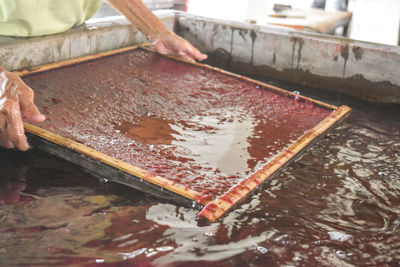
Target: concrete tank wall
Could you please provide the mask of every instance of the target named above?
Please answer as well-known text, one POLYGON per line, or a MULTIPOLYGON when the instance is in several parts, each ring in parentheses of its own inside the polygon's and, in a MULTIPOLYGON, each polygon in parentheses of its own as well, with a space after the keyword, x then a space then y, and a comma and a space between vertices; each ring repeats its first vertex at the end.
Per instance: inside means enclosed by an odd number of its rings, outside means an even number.
POLYGON ((400 47, 376 44, 318 34, 312 34, 280 28, 265 27, 193 16, 182 13, 178 13, 175 27, 176 32, 210 55, 210 64, 244 74, 259 75, 267 76, 324 89, 330 89, 372 101, 400 103, 400 47))
MULTIPOLYGON (((293 31, 282 28, 275 28, 211 19, 173 11, 157 11, 157 16, 171 29, 191 42, 209 55, 208 63, 226 69, 244 74, 265 76, 319 88, 333 90, 371 101, 400 103, 400 77, 398 70, 400 66, 400 47, 375 44, 328 36, 293 31)), ((123 16, 88 21, 86 24, 62 34, 31 38, 22 38, 0 37, 0 65, 10 70, 22 69, 119 48, 148 42, 123 16)))
MULTIPOLYGON (((147 42, 146 38, 122 16, 111 17, 89 20, 85 24, 64 33, 40 37, 25 38, 5 37, 0 37, 0 65, 9 70, 16 70, 65 60, 115 49, 127 46, 141 44, 147 42)), ((161 20, 172 30, 175 19, 175 13, 167 11, 157 13, 161 20)))

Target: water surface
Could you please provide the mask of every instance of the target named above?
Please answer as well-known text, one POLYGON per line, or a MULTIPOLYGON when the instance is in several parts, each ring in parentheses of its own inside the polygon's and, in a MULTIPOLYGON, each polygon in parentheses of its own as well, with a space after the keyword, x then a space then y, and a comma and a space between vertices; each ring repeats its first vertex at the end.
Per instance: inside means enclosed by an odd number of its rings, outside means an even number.
POLYGON ((158 265, 189 266, 246 266, 250 265, 271 266, 365 266, 369 265, 386 266, 397 266, 400 261, 400 106, 378 105, 356 101, 337 95, 324 93, 313 95, 320 99, 335 104, 347 104, 353 108, 353 112, 346 120, 284 171, 270 179, 267 183, 235 210, 215 223, 200 226, 196 220, 197 211, 157 200, 132 189, 110 183, 102 183, 80 169, 64 161, 35 150, 24 153, 0 150, 0 264, 4 266, 17 265, 53 265, 80 264, 87 266, 102 263, 106 266, 149 266, 158 265))

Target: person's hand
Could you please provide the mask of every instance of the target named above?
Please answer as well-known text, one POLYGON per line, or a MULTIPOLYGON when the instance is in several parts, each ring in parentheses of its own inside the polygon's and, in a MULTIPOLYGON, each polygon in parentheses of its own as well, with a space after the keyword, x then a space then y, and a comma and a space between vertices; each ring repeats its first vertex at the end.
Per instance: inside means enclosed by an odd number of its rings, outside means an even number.
POLYGON ((0 67, 0 146, 8 148, 12 148, 16 147, 20 150, 26 151, 29 147, 25 134, 21 112, 29 122, 41 122, 45 120, 45 116, 42 115, 34 103, 34 94, 31 88, 26 85, 20 78, 18 75, 7 71, 0 67))
POLYGON ((172 55, 180 57, 193 62, 196 60, 205 60, 207 57, 207 55, 203 54, 196 48, 184 39, 178 36, 174 32, 167 31, 166 33, 160 34, 158 38, 152 43, 152 45, 156 52, 161 54, 172 55))
POLYGON ((141 0, 106 0, 108 3, 122 14, 140 31, 151 41, 155 51, 161 54, 174 55, 185 59, 189 61, 202 60, 206 59, 207 55, 203 54, 187 41, 168 30, 165 26, 144 4, 141 0))

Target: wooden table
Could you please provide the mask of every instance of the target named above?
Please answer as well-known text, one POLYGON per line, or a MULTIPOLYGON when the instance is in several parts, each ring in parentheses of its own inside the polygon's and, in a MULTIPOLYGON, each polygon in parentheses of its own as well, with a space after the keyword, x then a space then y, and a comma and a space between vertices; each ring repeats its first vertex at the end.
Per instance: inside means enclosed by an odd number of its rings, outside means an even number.
POLYGON ((330 34, 334 33, 335 29, 341 26, 345 28, 344 34, 352 17, 352 13, 343 11, 331 12, 327 12, 321 9, 313 8, 309 9, 290 9, 268 15, 267 24, 281 26, 289 27, 298 30, 312 31, 320 33, 330 34))

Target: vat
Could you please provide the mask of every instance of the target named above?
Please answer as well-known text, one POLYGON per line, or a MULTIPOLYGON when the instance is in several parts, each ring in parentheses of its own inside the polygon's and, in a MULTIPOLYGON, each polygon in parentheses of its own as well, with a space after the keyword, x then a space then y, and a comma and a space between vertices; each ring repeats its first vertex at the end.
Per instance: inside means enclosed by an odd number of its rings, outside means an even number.
MULTIPOLYGON (((247 265, 270 266, 292 265, 299 266, 397 265, 399 261, 400 193, 400 109, 398 104, 365 102, 362 98, 384 102, 398 103, 398 78, 395 74, 398 68, 398 47, 384 46, 342 39, 289 32, 277 32, 271 29, 261 28, 271 42, 276 38, 286 61, 275 55, 275 64, 288 64, 277 71, 288 75, 303 70, 304 74, 289 82, 293 76, 274 76, 274 69, 268 73, 250 72, 265 81, 335 105, 347 105, 353 108, 352 114, 338 127, 279 174, 227 216, 214 223, 199 224, 196 213, 193 209, 158 200, 137 191, 103 180, 99 182, 80 168, 35 149, 25 153, 0 149, 0 264, 5 265, 95 265, 118 266, 122 265, 227 266, 247 265), (326 91, 331 80, 326 73, 317 73, 317 65, 325 65, 335 79, 340 81, 326 91), (345 81, 352 76, 359 77, 358 91, 351 92, 353 87, 345 81), (357 60, 352 48, 359 46, 364 51, 362 59, 357 60), (322 58, 325 52, 334 50, 335 45, 339 45, 337 54, 322 58), (318 75, 317 83, 308 82, 307 75, 318 75), (303 49, 311 45, 307 53, 300 49, 300 37, 304 39, 303 49), (303 55, 316 51, 314 60, 311 53, 303 63, 303 55), (366 96, 362 93, 365 88, 370 91, 366 96)), ((66 35, 35 39, 31 42, 7 39, 0 48, 1 62, 10 69, 20 69, 60 60, 94 53, 98 49, 103 50, 140 42, 140 35, 123 35, 128 32, 123 21, 97 23, 97 29, 87 30, 78 29, 66 35), (86 51, 76 44, 88 42, 99 42, 86 51), (105 36, 123 34, 110 43, 105 36), (54 46, 54 37, 59 43, 63 49, 54 46)), ((176 31, 211 52, 210 63, 224 62, 227 68, 235 68, 230 62, 248 62, 252 55, 240 45, 230 47, 230 36, 234 36, 233 43, 243 41, 235 36, 246 26, 175 13, 163 15, 171 27, 177 18, 176 31), (197 30, 204 25, 226 29, 227 34, 213 40, 215 45, 219 39, 221 44, 209 49, 201 35, 211 31, 197 30)), ((259 29, 251 26, 248 34, 259 29)), ((274 55, 267 56, 273 64, 274 55)))
POLYGON ((328 101, 333 104, 346 104, 353 107, 351 115, 338 127, 281 173, 271 179, 253 195, 225 217, 214 223, 199 225, 195 209, 158 200, 133 189, 104 181, 100 182, 76 166, 35 149, 25 153, 1 150, 0 233, 0 261, 3 265, 66 264, 94 265, 101 262, 107 266, 136 265, 217 266, 257 265, 261 266, 298 265, 398 265, 399 249, 400 201, 399 144, 400 116, 398 106, 372 104, 338 94, 322 94, 306 88, 298 88, 302 93, 328 101))

